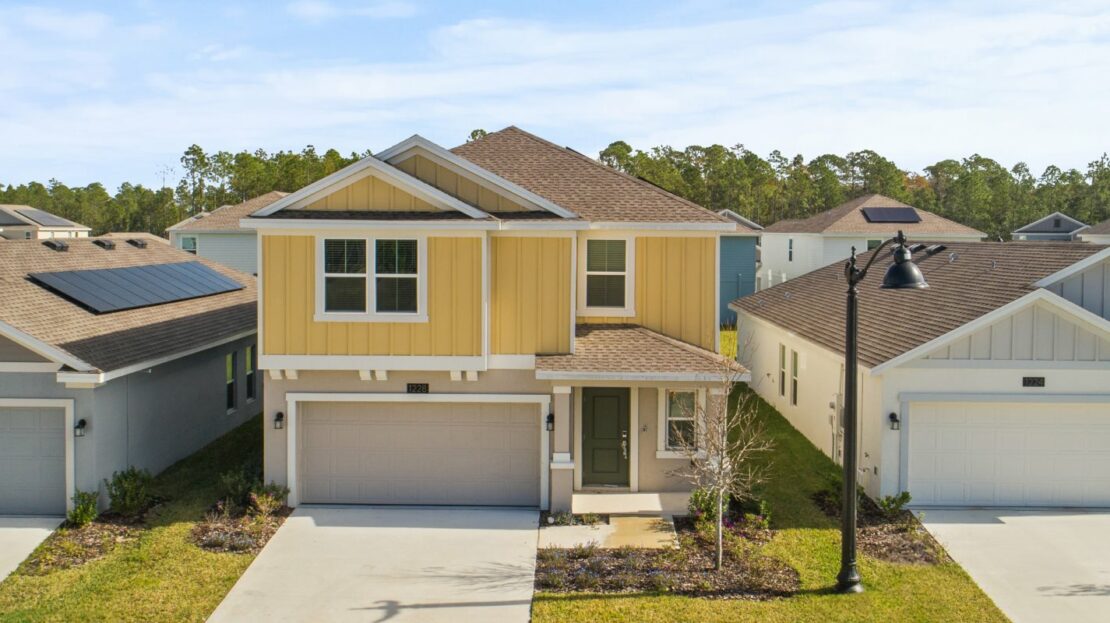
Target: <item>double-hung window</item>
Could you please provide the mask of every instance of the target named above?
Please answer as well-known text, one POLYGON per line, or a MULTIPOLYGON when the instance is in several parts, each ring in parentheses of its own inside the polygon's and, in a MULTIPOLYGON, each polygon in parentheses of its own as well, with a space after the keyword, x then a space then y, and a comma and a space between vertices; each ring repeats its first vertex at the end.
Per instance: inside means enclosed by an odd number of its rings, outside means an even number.
POLYGON ((778 383, 780 396, 786 397, 786 350, 785 345, 780 343, 779 348, 779 368, 778 383))
POLYGON ((324 269, 318 274, 317 321, 340 321, 427 322, 425 239, 365 238, 326 238, 321 241, 318 255, 324 269))
POLYGON ((584 264, 583 276, 579 284, 579 313, 586 314, 621 316, 633 316, 632 265, 633 239, 586 239, 580 252, 580 263, 584 264))
POLYGON ((686 450, 692 445, 696 446, 697 427, 696 422, 697 415, 696 408, 696 390, 666 390, 666 429, 667 433, 665 449, 671 451, 681 451, 686 450))
POLYGON ((799 385, 798 379, 799 367, 799 357, 797 352, 792 350, 791 353, 791 391, 790 404, 796 407, 798 403, 799 385))
POLYGON ((254 400, 257 394, 256 377, 256 349, 255 345, 248 345, 245 350, 245 372, 246 396, 248 401, 254 400))
POLYGON ((180 240, 181 248, 185 252, 196 255, 197 253, 197 240, 196 236, 182 236, 180 240))
POLYGON ((794 257, 794 239, 788 239, 788 261, 792 262, 794 257))
POLYGON ((225 356, 225 380, 226 402, 226 408, 229 413, 235 410, 237 405, 236 366, 236 355, 233 351, 225 356))

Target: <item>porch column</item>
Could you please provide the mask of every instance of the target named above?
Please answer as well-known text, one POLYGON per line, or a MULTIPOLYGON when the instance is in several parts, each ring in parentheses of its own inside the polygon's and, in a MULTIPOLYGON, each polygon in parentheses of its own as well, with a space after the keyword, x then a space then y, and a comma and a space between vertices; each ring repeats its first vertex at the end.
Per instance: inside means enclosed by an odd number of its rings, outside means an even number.
POLYGON ((573 492, 573 471, 574 465, 571 455, 572 440, 571 421, 571 388, 567 386, 557 386, 553 388, 554 430, 551 434, 553 452, 551 464, 550 491, 550 504, 552 512, 563 511, 570 511, 573 492))

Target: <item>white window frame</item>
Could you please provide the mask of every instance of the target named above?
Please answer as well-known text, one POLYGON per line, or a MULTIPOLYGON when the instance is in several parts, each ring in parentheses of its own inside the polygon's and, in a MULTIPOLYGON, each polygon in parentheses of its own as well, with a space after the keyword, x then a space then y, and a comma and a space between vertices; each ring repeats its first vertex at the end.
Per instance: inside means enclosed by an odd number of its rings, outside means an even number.
POLYGON ((179 239, 179 248, 184 252, 199 256, 199 237, 195 235, 182 235, 179 239), (193 242, 193 250, 191 251, 185 248, 184 243, 186 239, 191 239, 193 242))
POLYGON ((225 377, 225 404, 227 414, 232 414, 236 412, 239 406, 238 385, 238 357, 235 351, 225 353, 224 365, 225 377), (227 368, 230 363, 231 370, 231 378, 227 380, 227 368), (230 389, 231 404, 227 405, 228 391, 230 389))
POLYGON ((577 290, 576 295, 578 315, 586 316, 615 317, 635 317, 635 237, 630 235, 616 235, 599 232, 586 234, 579 240, 577 264, 579 268, 577 278, 577 290), (625 244, 625 270, 623 274, 625 278, 625 304, 624 308, 606 307, 591 307, 587 305, 586 288, 587 274, 618 275, 623 273, 609 272, 597 272, 587 273, 587 249, 590 240, 623 240, 625 244))
POLYGON ((793 262, 794 258, 794 238, 788 238, 788 249, 787 247, 788 262, 793 262))
POLYGON ((259 373, 257 363, 257 344, 250 344, 244 348, 244 385, 247 405, 257 400, 259 387, 258 381, 259 377, 259 373))
POLYGON ((801 366, 800 357, 799 353, 795 350, 791 350, 790 369, 790 379, 791 383, 790 392, 790 402, 791 406, 797 406, 800 389, 799 379, 801 366))
POLYGON ((395 235, 368 236, 350 235, 339 235, 317 236, 316 243, 315 293, 316 302, 314 320, 318 322, 379 322, 402 323, 425 323, 429 321, 427 287, 428 280, 427 237, 423 235, 403 234, 399 232, 395 235), (377 240, 415 240, 417 244, 417 309, 416 313, 402 312, 376 312, 376 244, 377 240), (325 280, 326 276, 364 277, 366 282, 365 312, 330 312, 325 310, 325 280), (324 248, 327 240, 365 240, 367 257, 366 273, 325 274, 324 248))
MULTIPOLYGON (((699 447, 701 432, 703 428, 700 423, 706 408, 706 389, 685 387, 659 387, 658 392, 657 449, 656 459, 687 459, 691 456, 684 450, 669 448, 667 444, 669 425, 669 395, 673 392, 695 393, 695 412, 694 417, 696 434, 699 438, 699 447)), ((704 449, 697 449, 696 457, 704 458, 705 454, 704 449)))
POLYGON ((787 350, 784 343, 779 343, 779 349, 778 353, 779 359, 779 369, 778 373, 779 393, 780 397, 787 397, 787 356, 786 354, 787 350))

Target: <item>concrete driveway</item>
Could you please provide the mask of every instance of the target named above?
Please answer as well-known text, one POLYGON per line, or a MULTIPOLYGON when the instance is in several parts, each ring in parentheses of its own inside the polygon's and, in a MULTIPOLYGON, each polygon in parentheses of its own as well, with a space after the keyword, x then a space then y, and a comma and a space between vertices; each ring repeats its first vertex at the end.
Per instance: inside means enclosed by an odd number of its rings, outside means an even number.
POLYGON ((64 518, 56 517, 0 516, 0 582, 15 570, 22 561, 59 526, 64 518))
POLYGON ((211 617, 211 622, 272 621, 348 621, 369 622, 438 621, 528 622, 533 591, 538 517, 537 511, 510 509, 351 507, 299 507, 243 575, 211 617))
POLYGON ((1104 622, 1110 619, 1110 512, 1060 511, 1012 511, 996 510, 926 510, 924 525, 946 548, 951 555, 1015 623, 1039 621, 1104 622))

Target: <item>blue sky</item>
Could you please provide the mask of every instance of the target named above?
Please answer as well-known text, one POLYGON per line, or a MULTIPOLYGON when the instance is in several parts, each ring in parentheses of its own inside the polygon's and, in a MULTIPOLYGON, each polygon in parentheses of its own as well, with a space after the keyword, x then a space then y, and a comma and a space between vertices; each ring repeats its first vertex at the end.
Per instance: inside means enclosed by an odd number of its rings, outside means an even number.
POLYGON ((874 148, 907 169, 919 169, 940 159, 982 153, 1006 165, 1026 160, 1037 174, 1048 164, 1082 168, 1110 147, 1110 2, 873 2, 848 0, 820 2, 434 2, 422 0, 223 2, 0 2, 0 183, 55 179, 74 185, 103 180, 112 190, 123 180, 155 185, 192 142, 213 150, 328 148, 378 151, 416 132, 451 147, 475 128, 495 129, 514 124, 591 155, 618 138, 642 148, 660 144, 740 143, 763 155, 777 148, 789 156, 874 148))

